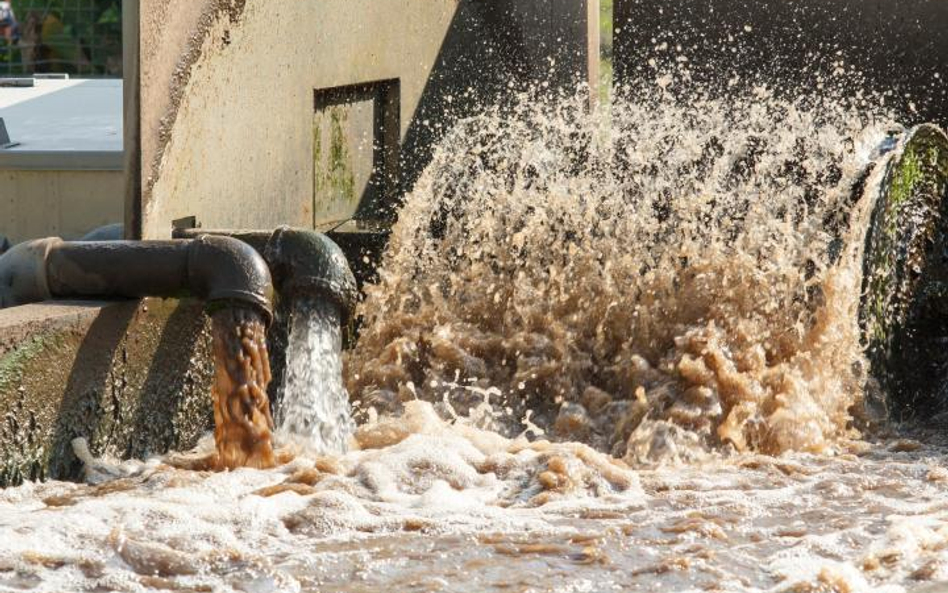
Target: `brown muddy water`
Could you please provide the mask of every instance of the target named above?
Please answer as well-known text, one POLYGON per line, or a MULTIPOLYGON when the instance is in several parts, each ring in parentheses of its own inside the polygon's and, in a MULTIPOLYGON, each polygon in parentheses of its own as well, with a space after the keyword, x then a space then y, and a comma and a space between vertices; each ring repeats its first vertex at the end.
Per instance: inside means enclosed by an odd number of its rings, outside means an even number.
POLYGON ((216 372, 212 392, 214 406, 216 455, 208 462, 209 467, 228 469, 242 467, 271 468, 276 464, 271 438, 274 427, 266 389, 272 379, 266 340, 266 329, 262 320, 256 312, 241 307, 233 307, 216 312, 213 316, 213 346, 216 372))
MULTIPOLYGON (((0 491, 0 591, 557 591, 743 591, 843 592, 936 590, 948 577, 948 443, 939 433, 892 425, 885 419, 885 398, 870 378, 858 323, 868 205, 853 188, 878 183, 879 173, 863 178, 876 148, 898 126, 875 99, 820 97, 781 100, 764 88, 683 106, 665 98, 661 79, 656 94, 615 103, 609 113, 586 115, 581 98, 542 105, 525 98, 517 109, 488 111, 449 132, 403 207, 376 285, 367 290, 359 342, 343 356, 343 374, 358 423, 347 453, 322 456, 315 450, 292 449, 300 442, 275 432, 277 467, 217 473, 187 470, 215 450, 210 436, 196 451, 143 461, 95 460, 81 441, 74 445, 86 464, 88 484, 36 483, 0 491)), ((337 335, 309 345, 335 369, 337 335)), ((347 402, 318 414, 335 419, 347 402)), ((314 384, 311 389, 337 393, 337 386, 314 384)))

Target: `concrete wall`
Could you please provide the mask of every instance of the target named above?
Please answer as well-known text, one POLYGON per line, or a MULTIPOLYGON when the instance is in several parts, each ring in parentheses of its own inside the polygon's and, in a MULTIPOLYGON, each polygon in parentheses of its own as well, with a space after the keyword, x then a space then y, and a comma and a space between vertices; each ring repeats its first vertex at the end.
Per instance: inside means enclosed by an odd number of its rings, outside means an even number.
POLYGON ((213 425, 210 386, 213 376, 208 325, 199 302, 150 300, 117 303, 53 303, 20 307, 0 311, 0 487, 27 479, 78 478, 82 468, 72 449, 71 442, 75 437, 85 437, 96 455, 143 458, 151 453, 191 447, 213 425))
POLYGON ((75 239, 98 227, 123 220, 124 208, 125 178, 122 171, 67 171, 11 170, 0 168, 0 233, 14 243, 37 237, 58 236, 68 239, 75 239))
MULTIPOLYGON (((886 102, 904 111, 906 121, 932 120, 948 125, 948 2, 937 0, 675 0, 615 0, 615 75, 617 83, 631 84, 656 78, 650 59, 664 65, 684 55, 696 80, 704 84, 723 85, 737 74, 745 83, 756 78, 787 94, 817 86, 817 75, 833 73, 835 62, 843 61, 847 70, 853 67, 865 74, 865 81, 849 87, 851 96, 860 88, 881 92, 892 91, 886 102), (654 51, 665 42, 669 50, 654 51)), ((686 87, 678 89, 687 98, 690 90, 686 87)))
POLYGON ((133 65, 127 67, 127 104, 140 115, 126 129, 126 145, 133 153, 126 219, 132 236, 167 237, 174 219, 195 215, 204 226, 270 227, 285 223, 309 228, 357 214, 365 218, 390 219, 396 197, 414 181, 427 159, 433 142, 452 119, 474 112, 483 102, 498 102, 510 94, 509 82, 521 87, 541 78, 552 82, 554 88, 567 88, 598 79, 598 39, 588 32, 598 32, 597 0, 187 0, 125 2, 127 19, 138 11, 138 39, 125 35, 133 65))
POLYGON ((12 144, 0 149, 0 234, 14 242, 55 235, 75 239, 103 224, 119 222, 123 219, 125 197, 122 155, 123 147, 122 111, 123 85, 121 80, 37 79, 28 86, 0 88, 0 114, 12 144))

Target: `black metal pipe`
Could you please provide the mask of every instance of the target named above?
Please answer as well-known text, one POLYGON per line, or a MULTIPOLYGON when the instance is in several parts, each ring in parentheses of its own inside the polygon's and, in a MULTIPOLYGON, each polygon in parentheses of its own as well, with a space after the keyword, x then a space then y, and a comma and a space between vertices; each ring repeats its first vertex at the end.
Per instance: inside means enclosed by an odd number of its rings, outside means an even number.
POLYGON ((17 245, 0 258, 0 299, 0 306, 11 306, 55 298, 96 297, 176 297, 191 296, 213 303, 230 301, 247 304, 261 311, 269 322, 272 318, 272 281, 265 261, 249 246, 238 240, 226 237, 201 237, 193 240, 145 241, 64 242, 58 239, 44 239, 17 245))
POLYGON ((46 273, 50 294, 55 297, 143 297, 147 296, 170 297, 187 291, 189 243, 168 241, 140 242, 111 241, 107 242, 59 242, 51 248, 46 258, 46 273))
POLYGON ((230 237, 245 243, 262 255, 269 267, 278 293, 284 298, 291 299, 300 294, 322 297, 334 302, 339 308, 343 321, 353 314, 358 298, 358 290, 355 278, 341 249, 324 234, 310 230, 281 227, 273 231, 204 229, 176 229, 174 237, 179 238, 192 238, 205 236, 230 237))

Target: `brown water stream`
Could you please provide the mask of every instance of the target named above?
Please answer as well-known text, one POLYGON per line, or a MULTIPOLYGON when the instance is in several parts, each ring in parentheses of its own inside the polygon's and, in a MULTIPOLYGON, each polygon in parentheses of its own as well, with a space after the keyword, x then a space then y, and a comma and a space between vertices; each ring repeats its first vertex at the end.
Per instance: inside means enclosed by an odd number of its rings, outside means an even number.
POLYGON ((213 343, 216 371, 212 392, 214 403, 216 458, 211 465, 221 470, 242 467, 269 468, 275 465, 272 440, 273 423, 267 391, 271 378, 270 365, 266 342, 266 328, 259 314, 244 307, 231 307, 216 312, 213 316, 213 343))

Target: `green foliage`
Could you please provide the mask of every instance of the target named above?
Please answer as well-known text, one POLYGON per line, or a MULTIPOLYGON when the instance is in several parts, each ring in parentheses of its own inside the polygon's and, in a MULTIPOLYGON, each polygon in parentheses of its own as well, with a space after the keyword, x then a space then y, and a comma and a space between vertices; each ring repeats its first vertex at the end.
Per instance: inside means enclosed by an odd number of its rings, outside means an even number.
POLYGON ((29 74, 35 72, 64 72, 84 76, 121 76, 121 0, 13 0, 13 6, 19 22, 21 38, 19 43, 4 47, 0 39, 0 70, 10 74, 29 74))

